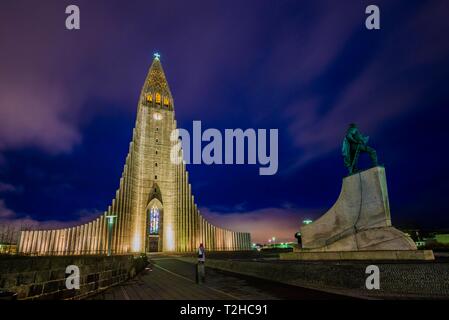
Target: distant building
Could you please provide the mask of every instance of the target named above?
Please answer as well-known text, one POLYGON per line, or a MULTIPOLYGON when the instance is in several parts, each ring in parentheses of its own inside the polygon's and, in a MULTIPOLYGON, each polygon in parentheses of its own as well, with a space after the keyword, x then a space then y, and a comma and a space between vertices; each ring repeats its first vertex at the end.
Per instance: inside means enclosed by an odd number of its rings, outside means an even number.
POLYGON ((17 246, 16 244, 8 243, 0 243, 0 254, 16 254, 17 250, 17 246))

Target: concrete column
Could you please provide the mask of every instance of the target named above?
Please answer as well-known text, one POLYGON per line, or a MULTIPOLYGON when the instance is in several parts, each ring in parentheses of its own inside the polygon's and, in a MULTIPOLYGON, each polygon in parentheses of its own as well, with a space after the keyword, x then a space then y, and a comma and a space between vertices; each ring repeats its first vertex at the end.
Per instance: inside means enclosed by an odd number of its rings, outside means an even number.
POLYGON ((80 228, 80 237, 79 235, 80 239, 79 250, 79 254, 82 255, 84 254, 84 234, 85 225, 81 225, 80 228))
POLYGON ((55 232, 55 236, 54 253, 56 255, 60 255, 60 229, 56 229, 55 232))
POLYGON ((76 226, 75 229, 75 254, 78 255, 80 254, 81 248, 81 230, 80 226, 76 226))
POLYGON ((21 235, 22 234, 20 238, 23 239, 23 243, 21 252, 26 253, 28 253, 28 244, 30 241, 30 233, 27 231, 21 231, 21 235))
POLYGON ((217 251, 220 251, 221 249, 221 228, 217 228, 217 251))
POLYGON ((19 236, 18 244, 17 248, 17 252, 19 253, 22 252, 23 242, 24 238, 23 240, 23 231, 20 231, 19 236))
POLYGON ((86 249, 86 254, 91 254, 91 250, 92 234, 92 224, 90 221, 86 226, 87 231, 86 240, 86 246, 85 251, 86 249))
POLYGON ((184 251, 188 252, 188 183, 187 176, 188 176, 186 171, 184 171, 184 180, 183 201, 183 212, 184 220, 183 229, 184 233, 183 240, 184 251))
POLYGON ((208 223, 206 219, 204 222, 204 246, 205 246, 208 251, 210 247, 209 241, 208 230, 208 223))
POLYGON ((96 220, 95 220, 91 222, 91 237, 90 250, 90 254, 95 254, 95 241, 96 229, 95 231, 96 224, 96 220))
POLYGON ((92 224, 90 221, 87 225, 86 223, 86 232, 87 230, 86 237, 86 244, 85 248, 86 254, 90 255, 91 253, 91 248, 92 234, 91 236, 92 230, 92 224))
POLYGON ((177 192, 176 207, 177 205, 176 212, 176 234, 175 232, 176 238, 176 250, 180 252, 181 250, 181 185, 180 172, 181 164, 180 164, 176 166, 176 180, 177 192))
POLYGON ((58 255, 62 255, 64 254, 63 249, 63 229, 59 229, 58 232, 58 255))
POLYGON ((211 224, 209 223, 207 223, 207 240, 208 246, 210 249, 208 250, 213 250, 211 238, 211 224))
POLYGON ((27 253, 31 253, 33 248, 34 238, 34 231, 30 231, 26 232, 28 233, 28 240, 27 253))
POLYGON ((107 222, 105 217, 103 214, 102 219, 102 242, 103 240, 102 246, 102 250, 105 255, 107 252, 107 228, 106 224, 107 222))
POLYGON ((118 219, 117 218, 118 228, 118 253, 123 253, 123 225, 125 216, 124 215, 123 209, 122 194, 122 190, 121 192, 123 182, 121 178, 120 187, 118 191, 117 189, 116 196, 117 201, 116 203, 118 219))
POLYGON ((207 221, 204 219, 203 218, 202 225, 203 240, 203 244, 206 248, 208 251, 207 236, 207 231, 206 227, 207 221))
POLYGON ((192 240, 193 236, 192 231, 192 206, 191 191, 191 187, 190 183, 188 183, 187 196, 188 197, 187 200, 188 200, 187 205, 187 210, 188 222, 187 220, 188 239, 187 243, 188 247, 188 251, 191 252, 193 251, 192 244, 192 240))
POLYGON ((112 253, 117 253, 117 248, 118 228, 118 221, 119 219, 116 208, 116 200, 114 199, 113 198, 111 206, 109 208, 109 215, 113 215, 117 216, 114 220, 113 226, 112 245, 112 253))
POLYGON ((99 241, 98 248, 99 254, 104 254, 104 241, 103 237, 104 221, 104 215, 102 215, 101 217, 100 215, 99 226, 99 231, 98 233, 99 237, 99 241))
POLYGON ((32 254, 37 254, 39 249, 40 241, 40 232, 41 231, 37 230, 35 232, 35 237, 33 245, 33 249, 32 254))
POLYGON ((22 229, 20 239, 21 244, 20 253, 26 253, 27 248, 28 240, 27 232, 23 230, 22 229))
POLYGON ((85 254, 90 254, 89 248, 90 246, 90 238, 91 226, 90 222, 88 223, 86 223, 86 234, 85 238, 86 240, 84 244, 84 251, 87 253, 85 254))
POLYGON ((211 223, 210 228, 210 232, 211 236, 210 241, 210 247, 213 252, 215 250, 214 239, 214 227, 211 223))
POLYGON ((239 231, 238 236, 238 244, 239 250, 242 250, 243 248, 242 235, 239 231))
POLYGON ((90 241, 91 223, 87 223, 85 226, 85 243, 84 248, 85 254, 90 254, 89 250, 90 242, 90 241))
POLYGON ((85 254, 85 241, 86 229, 86 225, 82 224, 84 225, 81 225, 81 241, 80 250, 80 254, 83 255, 85 254))
POLYGON ((38 232, 38 243, 36 249, 37 254, 41 255, 42 254, 43 238, 43 231, 41 230, 39 231, 38 232))
POLYGON ((71 244, 71 248, 69 250, 71 255, 76 255, 77 253, 77 238, 78 240, 77 233, 77 227, 72 227, 71 238, 72 236, 71 244))
POLYGON ((57 249, 57 230, 55 229, 56 230, 52 230, 52 235, 51 245, 50 252, 51 250, 51 255, 56 255, 57 249))
POLYGON ((61 255, 65 255, 67 254, 66 247, 66 229, 61 229, 60 236, 60 253, 61 255))
POLYGON ((54 253, 55 255, 59 255, 59 238, 60 240, 59 233, 59 229, 56 229, 55 232, 55 236, 54 253))
POLYGON ((51 255, 55 255, 56 250, 55 246, 56 248, 56 230, 52 230, 51 233, 51 239, 50 252, 51 255))
POLYGON ((126 234, 127 230, 126 225, 127 227, 126 221, 127 213, 125 199, 125 189, 124 180, 120 189, 120 215, 122 216, 121 223, 121 237, 120 241, 121 251, 122 253, 126 253, 126 234))
POLYGON ((23 250, 24 253, 28 253, 30 252, 31 238, 31 232, 29 231, 23 231, 26 242, 25 242, 23 250))
POLYGON ((61 229, 60 237, 61 235, 60 242, 60 249, 61 255, 63 255, 67 254, 65 242, 66 240, 66 229, 61 229))
POLYGON ((63 228, 63 237, 62 250, 64 255, 66 255, 68 254, 68 250, 69 232, 69 228, 65 228, 64 230, 63 228))
POLYGON ((42 255, 46 255, 47 253, 48 237, 48 232, 49 231, 45 230, 41 232, 43 233, 42 236, 43 236, 41 250, 42 255))
POLYGON ((98 235, 97 246, 97 250, 99 254, 102 254, 102 244, 103 246, 102 236, 103 218, 103 216, 100 216, 98 220, 98 232, 97 237, 98 235))
POLYGON ((97 248, 97 220, 99 219, 97 219, 93 221, 92 226, 92 239, 91 252, 92 254, 96 254, 97 248))
POLYGON ((35 240, 34 239, 35 235, 33 230, 28 232, 30 232, 30 240, 29 249, 29 253, 32 253, 33 252, 34 242, 35 240))
POLYGON ((72 228, 67 228, 65 232, 65 239, 64 250, 64 254, 69 255, 70 255, 70 236, 72 228))
POLYGON ((37 241, 35 251, 35 253, 40 255, 40 250, 42 243, 42 232, 43 231, 39 230, 37 232, 37 241))
POLYGON ((186 223, 185 225, 186 218, 186 214, 185 197, 186 199, 185 192, 186 194, 185 187, 185 175, 184 164, 182 165, 181 176, 181 213, 180 211, 181 217, 181 251, 184 252, 186 251, 185 238, 186 240, 186 229, 185 231, 186 223))
POLYGON ((60 229, 59 246, 59 251, 60 255, 64 255, 65 254, 64 249, 64 240, 65 242, 64 233, 64 229, 60 229))

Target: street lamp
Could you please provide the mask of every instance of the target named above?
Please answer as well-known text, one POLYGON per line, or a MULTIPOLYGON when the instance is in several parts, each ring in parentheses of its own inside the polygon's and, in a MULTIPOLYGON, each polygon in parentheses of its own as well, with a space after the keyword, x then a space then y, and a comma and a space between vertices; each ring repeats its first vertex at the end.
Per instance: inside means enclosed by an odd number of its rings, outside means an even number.
POLYGON ((118 215, 107 215, 105 216, 108 221, 108 250, 107 255, 110 256, 111 256, 112 250, 112 236, 114 220, 117 216, 118 215))

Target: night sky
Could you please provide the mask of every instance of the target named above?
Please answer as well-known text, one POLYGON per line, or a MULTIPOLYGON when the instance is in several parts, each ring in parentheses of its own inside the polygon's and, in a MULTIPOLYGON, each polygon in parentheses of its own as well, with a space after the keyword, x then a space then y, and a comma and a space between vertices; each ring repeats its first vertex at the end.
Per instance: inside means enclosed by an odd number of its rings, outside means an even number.
MULTIPOLYGON (((379 160, 386 168, 393 224, 399 227, 449 228, 449 169, 448 162, 449 52, 449 1, 439 1, 249 1, 42 1, 0 0, 0 222, 43 227, 72 225, 95 218, 107 208, 118 186, 134 125, 138 98, 154 52, 158 51, 174 98, 178 126, 191 131, 193 120, 201 120, 204 128, 279 128, 279 172, 273 176, 258 176, 258 165, 188 165, 195 200, 202 213, 214 223, 239 231, 251 231, 254 241, 263 241, 274 235, 281 241, 290 240, 304 218, 318 218, 336 201, 346 172, 341 155, 341 143, 348 124, 355 121, 378 153, 379 160), (65 8, 70 4, 79 5, 81 13, 81 30, 71 32, 65 28, 65 8), (381 9, 381 30, 370 31, 365 28, 365 7, 376 3, 381 9)), ((364 155, 362 164, 369 165, 368 157, 364 155)))

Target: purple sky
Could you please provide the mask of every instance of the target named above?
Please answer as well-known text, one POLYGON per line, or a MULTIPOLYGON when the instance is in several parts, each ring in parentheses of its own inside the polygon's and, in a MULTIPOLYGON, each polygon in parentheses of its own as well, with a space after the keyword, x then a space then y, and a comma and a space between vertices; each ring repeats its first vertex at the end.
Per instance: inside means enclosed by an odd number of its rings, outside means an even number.
POLYGON ((341 141, 348 122, 357 122, 364 133, 370 136, 387 170, 394 221, 404 225, 434 223, 433 227, 449 227, 447 201, 438 196, 448 188, 445 147, 448 137, 445 121, 448 99, 449 42, 448 2, 444 0, 412 3, 408 1, 376 1, 381 9, 381 31, 367 31, 364 11, 369 1, 172 1, 43 1, 1 0, 0 12, 0 219, 28 221, 44 226, 72 224, 91 219, 106 208, 117 186, 134 120, 138 96, 154 52, 159 50, 175 102, 176 116, 180 126, 190 129, 192 120, 202 120, 204 127, 231 128, 280 128, 280 168, 275 177, 259 177, 255 167, 218 167, 196 166, 189 169, 196 199, 203 212, 214 221, 231 228, 252 232, 258 242, 273 234, 284 241, 290 239, 304 217, 316 218, 327 210, 337 198, 344 170, 339 151, 341 141), (81 31, 65 30, 65 6, 76 3, 81 9, 81 31), (107 162, 100 168, 93 163, 107 162))

